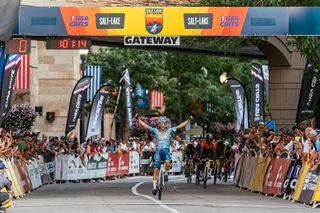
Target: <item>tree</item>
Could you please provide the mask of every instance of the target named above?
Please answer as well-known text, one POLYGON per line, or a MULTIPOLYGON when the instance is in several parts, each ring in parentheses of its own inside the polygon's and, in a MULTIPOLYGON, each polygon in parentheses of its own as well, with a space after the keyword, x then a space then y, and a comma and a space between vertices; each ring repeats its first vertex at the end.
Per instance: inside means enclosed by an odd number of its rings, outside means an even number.
MULTIPOLYGON (((101 48, 98 53, 89 53, 89 64, 100 64, 105 68, 104 77, 118 82, 120 77, 121 67, 126 64, 129 69, 131 80, 133 86, 140 82, 142 87, 148 89, 152 88, 161 90, 165 93, 166 116, 172 119, 173 123, 179 123, 193 113, 190 110, 192 104, 197 103, 202 103, 203 107, 199 112, 194 113, 195 121, 199 124, 207 125, 211 122, 221 122, 226 124, 234 121, 234 109, 229 87, 220 83, 219 78, 220 74, 226 71, 232 76, 238 78, 247 85, 251 85, 250 66, 251 60, 235 58, 195 54, 189 54, 178 52, 168 52, 148 51, 131 49, 101 48), (208 103, 213 106, 212 112, 207 112, 204 106, 208 103)), ((122 98, 119 111, 122 118, 125 118, 125 107, 124 98, 122 98)), ((114 109, 114 99, 108 106, 111 111, 114 109)), ((141 114, 141 109, 134 108, 141 114)))

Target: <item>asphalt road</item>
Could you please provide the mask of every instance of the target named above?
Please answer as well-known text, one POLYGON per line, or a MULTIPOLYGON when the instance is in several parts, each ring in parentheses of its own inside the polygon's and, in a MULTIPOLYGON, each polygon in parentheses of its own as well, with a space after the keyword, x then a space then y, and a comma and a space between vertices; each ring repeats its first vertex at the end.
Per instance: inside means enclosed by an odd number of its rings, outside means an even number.
POLYGON ((35 191, 28 194, 23 198, 16 200, 14 208, 9 208, 7 212, 42 213, 69 212, 74 213, 90 212, 99 213, 114 212, 118 213, 153 212, 151 213, 166 212, 180 213, 207 212, 217 212, 222 213, 229 212, 236 213, 240 212, 251 213, 267 212, 284 213, 319 212, 319 209, 313 209, 309 206, 305 206, 299 203, 295 203, 270 196, 259 195, 236 187, 230 184, 221 183, 214 185, 210 182, 206 189, 194 184, 187 184, 185 179, 181 176, 171 176, 167 185, 166 183, 162 201, 158 201, 156 197, 152 196, 151 191, 152 186, 151 177, 134 177, 99 183, 74 183, 46 185, 35 191))

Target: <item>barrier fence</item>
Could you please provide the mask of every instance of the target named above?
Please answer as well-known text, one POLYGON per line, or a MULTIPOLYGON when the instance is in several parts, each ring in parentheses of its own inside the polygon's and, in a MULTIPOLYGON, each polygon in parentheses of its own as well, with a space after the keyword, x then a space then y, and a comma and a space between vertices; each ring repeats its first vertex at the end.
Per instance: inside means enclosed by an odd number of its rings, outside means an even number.
MULTIPOLYGON (((71 155, 58 155, 54 157, 49 156, 38 156, 38 159, 34 158, 29 162, 27 163, 19 159, 2 159, 2 161, 6 166, 6 175, 11 182, 15 197, 22 197, 26 193, 36 189, 45 184, 53 183, 55 180, 64 181, 80 180, 100 178, 123 175, 146 173, 150 173, 154 169, 150 165, 153 157, 153 153, 147 152, 143 152, 141 157, 137 151, 133 151, 125 153, 109 153, 90 155, 77 156, 71 155)), ((169 172, 176 173, 182 172, 184 167, 182 160, 182 152, 172 152, 172 168, 169 172)))
POLYGON ((235 159, 235 165, 236 165, 234 177, 234 184, 240 187, 256 192, 263 193, 267 195, 283 196, 284 199, 287 199, 313 205, 314 208, 320 205, 320 183, 319 179, 320 171, 320 166, 311 166, 310 161, 303 164, 300 159, 282 158, 273 158, 262 156, 245 156, 236 154, 235 159))
MULTIPOLYGON (((41 156, 26 163, 19 159, 1 159, 6 166, 6 175, 11 182, 15 197, 22 197, 26 193, 36 189, 45 184, 49 184, 57 180, 61 180, 65 181, 72 180, 79 180, 99 178, 103 178, 112 176, 151 173, 152 169, 151 161, 154 153, 144 152, 140 156, 138 152, 133 151, 125 153, 112 153, 79 156, 67 155, 58 155, 53 158, 49 155, 41 156)), ((320 205, 320 182, 319 178, 320 172, 320 166, 312 166, 310 162, 302 163, 300 159, 282 158, 272 158, 265 156, 246 156, 235 154, 235 163, 234 184, 242 188, 268 195, 282 196, 287 199, 313 205, 314 208, 320 205)), ((183 172, 185 166, 182 160, 182 152, 172 152, 172 167, 170 172, 175 173, 183 172)))

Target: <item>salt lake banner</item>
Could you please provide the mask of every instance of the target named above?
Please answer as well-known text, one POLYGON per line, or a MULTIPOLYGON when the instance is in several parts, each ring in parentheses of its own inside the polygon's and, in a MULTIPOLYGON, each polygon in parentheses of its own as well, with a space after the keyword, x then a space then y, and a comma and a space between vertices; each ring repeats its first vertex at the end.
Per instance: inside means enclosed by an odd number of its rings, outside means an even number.
POLYGON ((11 97, 15 80, 17 73, 19 67, 21 62, 22 56, 21 54, 14 54, 10 55, 7 55, 5 66, 2 77, 1 93, 0 108, 0 126, 2 123, 6 118, 8 114, 11 107, 11 97))
POLYGON ((252 94, 251 99, 252 97, 251 105, 252 109, 251 114, 251 120, 252 124, 258 124, 260 120, 263 115, 264 108, 263 103, 263 96, 264 88, 263 84, 264 82, 262 69, 260 65, 255 63, 251 66, 252 86, 252 94))
POLYGON ((69 108, 67 121, 65 133, 66 136, 73 130, 75 129, 78 119, 80 115, 80 112, 84 105, 86 97, 87 91, 90 85, 90 79, 93 77, 89 76, 83 76, 77 83, 74 88, 71 96, 69 108))
POLYGON ((86 135, 86 139, 90 138, 92 136, 101 134, 101 122, 104 111, 105 105, 111 91, 112 87, 108 85, 103 85, 96 93, 93 99, 89 117, 89 121, 86 135))
POLYGON ((301 88, 297 114, 296 117, 296 123, 298 124, 306 120, 313 118, 315 115, 316 110, 318 106, 320 89, 319 70, 315 68, 311 65, 309 64, 305 70, 301 88))

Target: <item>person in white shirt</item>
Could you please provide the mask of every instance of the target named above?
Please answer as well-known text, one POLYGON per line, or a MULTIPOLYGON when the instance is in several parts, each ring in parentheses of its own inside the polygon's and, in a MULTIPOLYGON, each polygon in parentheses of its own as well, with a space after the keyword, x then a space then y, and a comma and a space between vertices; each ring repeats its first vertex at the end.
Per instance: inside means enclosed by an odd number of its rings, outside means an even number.
POLYGON ((125 140, 121 140, 120 147, 121 152, 128 152, 129 151, 127 145, 126 141, 125 140))
POLYGON ((130 137, 129 139, 130 145, 132 151, 137 151, 138 147, 137 142, 136 144, 135 138, 130 137))

